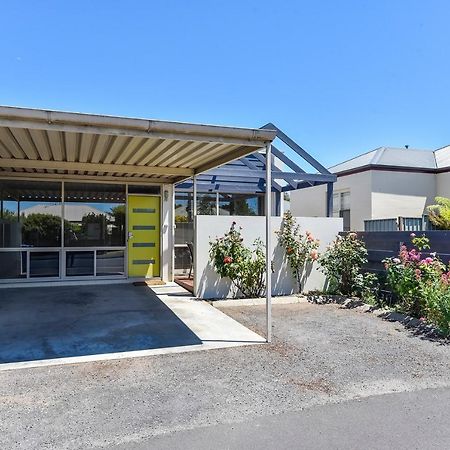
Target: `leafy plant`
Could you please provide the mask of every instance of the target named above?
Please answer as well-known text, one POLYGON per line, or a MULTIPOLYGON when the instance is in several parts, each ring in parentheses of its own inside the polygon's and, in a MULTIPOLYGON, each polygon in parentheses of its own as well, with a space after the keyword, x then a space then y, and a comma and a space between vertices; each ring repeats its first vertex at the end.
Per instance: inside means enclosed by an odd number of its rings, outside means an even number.
POLYGON ((330 245, 325 252, 320 256, 319 261, 322 271, 327 277, 329 284, 328 290, 333 293, 338 293, 344 295, 356 295, 361 291, 361 287, 364 283, 368 284, 370 281, 366 275, 362 275, 361 270, 364 264, 367 263, 367 251, 364 242, 358 239, 356 233, 351 232, 343 236, 338 236, 330 245))
POLYGON ((282 225, 280 230, 276 232, 279 237, 279 245, 284 248, 290 267, 297 282, 299 291, 302 291, 302 282, 304 278, 305 269, 315 261, 318 259, 318 254, 319 240, 315 239, 312 234, 308 231, 304 234, 301 233, 300 228, 290 211, 284 214, 282 225))
POLYGON ((233 222, 231 228, 225 235, 210 242, 210 248, 209 255, 215 270, 221 278, 229 278, 236 290, 235 295, 239 292, 245 297, 252 298, 261 297, 265 290, 265 267, 266 269, 264 247, 260 239, 256 239, 250 249, 243 244, 240 228, 236 228, 236 223, 233 222))
POLYGON ((421 283, 421 291, 422 295, 425 300, 425 315, 426 319, 435 324, 444 336, 450 336, 450 299, 449 278, 448 274, 444 274, 439 280, 435 279, 421 283))
POLYGON ((414 247, 409 249, 405 244, 401 246, 398 257, 394 258, 389 258, 383 261, 385 265, 387 278, 387 284, 399 299, 401 309, 410 314, 419 317, 426 314, 427 304, 427 296, 429 292, 429 286, 438 286, 446 268, 434 252, 427 257, 423 257, 422 252, 425 249, 430 249, 430 243, 428 238, 424 235, 417 237, 413 232, 411 235, 411 241, 414 247))
POLYGON ((435 197, 436 204, 428 206, 427 210, 428 210, 429 219, 437 228, 445 230, 450 230, 450 198, 440 197, 435 197))

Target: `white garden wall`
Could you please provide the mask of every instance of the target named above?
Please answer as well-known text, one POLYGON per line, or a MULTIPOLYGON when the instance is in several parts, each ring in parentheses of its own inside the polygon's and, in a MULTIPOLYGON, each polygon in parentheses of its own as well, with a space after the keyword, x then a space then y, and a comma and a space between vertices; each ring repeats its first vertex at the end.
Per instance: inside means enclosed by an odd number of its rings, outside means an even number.
MULTIPOLYGON (((233 216, 197 216, 195 234, 196 242, 195 254, 196 258, 195 275, 196 296, 204 299, 219 298, 228 298, 232 296, 231 285, 227 279, 220 279, 214 270, 209 260, 209 244, 210 240, 221 236, 229 230, 233 220, 241 228, 245 245, 250 245, 258 237, 265 241, 265 217, 233 216)), ((296 285, 290 269, 287 264, 284 251, 278 244, 278 236, 274 233, 280 229, 282 217, 272 217, 272 257, 274 264, 274 272, 272 276, 272 295, 287 295, 296 291, 296 285)), ((301 227, 302 232, 310 231, 314 237, 320 240, 319 252, 324 251, 327 245, 335 239, 338 233, 342 230, 343 224, 341 218, 303 217, 296 217, 297 222, 301 227)), ((305 292, 323 288, 325 279, 322 273, 316 269, 315 263, 304 287, 305 292)))

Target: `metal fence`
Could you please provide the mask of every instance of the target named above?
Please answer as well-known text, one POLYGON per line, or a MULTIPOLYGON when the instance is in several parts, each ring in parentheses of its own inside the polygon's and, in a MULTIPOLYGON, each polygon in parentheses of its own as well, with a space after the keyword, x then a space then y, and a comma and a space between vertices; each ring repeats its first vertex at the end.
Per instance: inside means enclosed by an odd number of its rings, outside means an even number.
POLYGON ((407 231, 411 232, 420 231, 436 230, 435 226, 429 221, 428 216, 425 215, 421 217, 403 217, 383 219, 364 220, 364 228, 365 232, 379 232, 402 231, 407 231))

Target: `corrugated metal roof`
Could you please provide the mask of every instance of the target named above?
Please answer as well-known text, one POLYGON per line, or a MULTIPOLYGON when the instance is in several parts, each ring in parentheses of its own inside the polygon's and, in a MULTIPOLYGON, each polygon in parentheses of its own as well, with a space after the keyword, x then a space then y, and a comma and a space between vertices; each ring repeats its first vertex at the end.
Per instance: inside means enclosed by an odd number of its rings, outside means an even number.
POLYGON ((254 152, 273 140, 276 134, 274 130, 252 129, 107 116, 0 106, 0 175, 6 176, 49 177, 53 176, 109 180, 163 182, 173 183, 254 152))
POLYGON ((344 162, 328 168, 333 173, 339 173, 357 169, 362 167, 379 166, 413 168, 429 170, 435 170, 450 167, 450 145, 441 149, 435 151, 425 150, 388 147, 381 147, 363 154, 344 162))

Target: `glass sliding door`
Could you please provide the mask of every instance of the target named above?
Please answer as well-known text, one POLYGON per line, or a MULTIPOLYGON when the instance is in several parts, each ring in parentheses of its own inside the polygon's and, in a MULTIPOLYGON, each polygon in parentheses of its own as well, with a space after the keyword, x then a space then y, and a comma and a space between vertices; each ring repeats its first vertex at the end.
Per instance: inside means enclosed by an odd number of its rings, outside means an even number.
POLYGON ((126 211, 126 186, 117 184, 82 183, 70 182, 64 182, 64 228, 65 276, 69 277, 80 276, 100 276, 125 275, 124 264, 126 211))
POLYGON ((0 180, 0 279, 19 279, 39 277, 44 278, 58 278, 60 274, 60 254, 62 231, 62 208, 61 183, 48 181, 8 180, 0 180))
POLYGON ((125 276, 125 256, 126 184, 114 184, 91 183, 0 179, 0 280, 53 279, 57 278, 125 276))

